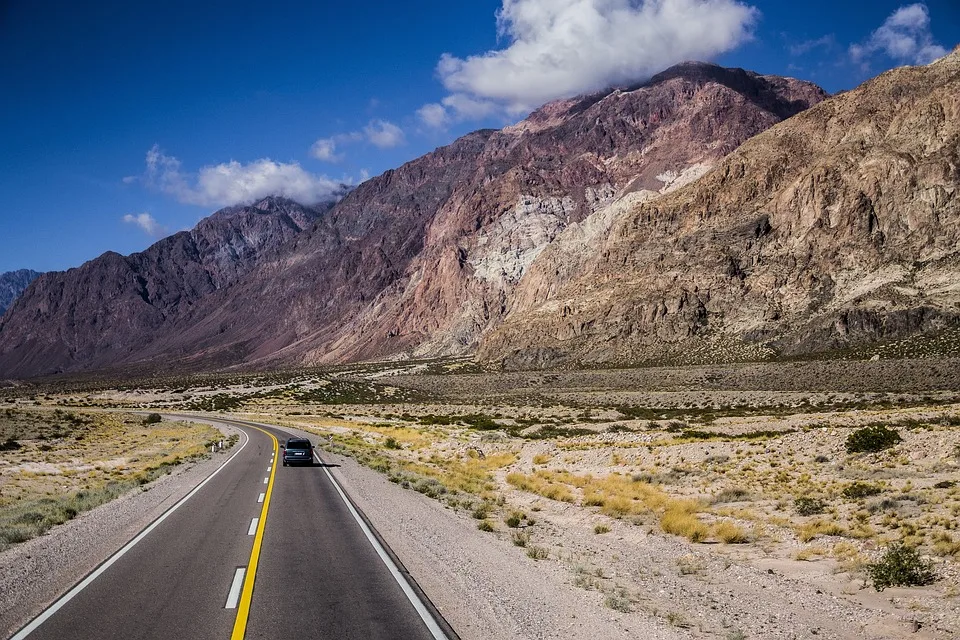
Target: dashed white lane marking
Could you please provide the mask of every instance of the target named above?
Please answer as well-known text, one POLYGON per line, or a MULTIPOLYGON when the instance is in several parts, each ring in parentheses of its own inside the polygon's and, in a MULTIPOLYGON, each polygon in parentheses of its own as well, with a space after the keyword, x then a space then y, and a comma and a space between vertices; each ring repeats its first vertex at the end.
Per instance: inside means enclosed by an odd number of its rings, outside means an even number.
POLYGON ((253 518, 250 525, 247 536, 251 536, 255 534, 258 526, 259 518, 253 518))
POLYGON ((265 493, 260 493, 257 502, 262 504, 265 498, 265 493))
POLYGON ((240 567, 236 569, 235 574, 227 599, 225 606, 226 609, 236 609, 238 604, 246 568, 240 567))
POLYGON ((271 471, 272 467, 273 466, 268 466, 267 470, 268 472, 271 471))
POLYGON ((269 480, 269 478, 264 478, 263 484, 268 484, 269 480))

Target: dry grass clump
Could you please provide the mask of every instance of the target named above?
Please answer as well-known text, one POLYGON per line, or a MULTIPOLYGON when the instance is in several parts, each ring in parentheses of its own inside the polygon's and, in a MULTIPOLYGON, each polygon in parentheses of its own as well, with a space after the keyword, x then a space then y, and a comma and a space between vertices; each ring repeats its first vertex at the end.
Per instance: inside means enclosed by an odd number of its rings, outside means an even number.
POLYGON ((683 537, 693 542, 701 542, 709 536, 710 528, 696 516, 699 506, 695 501, 685 500, 676 500, 669 504, 662 515, 660 521, 661 528, 664 532, 683 537))
POLYGON ((713 530, 713 535, 723 542, 729 544, 742 544, 749 541, 749 535, 740 527, 729 521, 722 521, 715 526, 713 530))
POLYGON ((549 499, 558 501, 571 503, 575 502, 575 498, 572 492, 563 484, 552 482, 543 478, 538 474, 529 475, 517 472, 512 472, 507 475, 506 479, 507 483, 521 490, 537 494, 549 499))
POLYGON ((818 519, 804 524, 797 528, 798 539, 802 542, 807 542, 820 535, 835 536, 843 536, 847 534, 846 530, 836 523, 823 521, 818 519))

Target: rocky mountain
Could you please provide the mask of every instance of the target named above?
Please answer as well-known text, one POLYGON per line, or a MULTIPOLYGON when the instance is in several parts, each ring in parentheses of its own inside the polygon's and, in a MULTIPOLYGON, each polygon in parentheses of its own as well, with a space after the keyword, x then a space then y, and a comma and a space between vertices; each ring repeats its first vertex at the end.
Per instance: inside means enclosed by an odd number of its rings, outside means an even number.
POLYGON ((749 140, 696 182, 656 200, 632 193, 563 232, 529 269, 512 300, 504 323, 484 337, 479 357, 517 367, 599 362, 708 361, 804 354, 873 343, 960 326, 960 50, 928 66, 893 69, 853 90, 829 99, 749 140))
POLYGON ((27 269, 22 269, 0 274, 0 316, 2 316, 16 298, 26 289, 29 284, 41 274, 35 271, 27 269))
MULTIPOLYGON (((343 361, 406 354, 427 356, 470 352, 482 335, 500 324, 528 270, 541 253, 570 228, 600 222, 598 214, 627 199, 660 197, 700 177, 747 139, 823 100, 825 92, 810 83, 700 63, 685 63, 636 86, 550 103, 515 125, 499 131, 481 130, 358 186, 305 232, 295 234, 275 250, 257 253, 257 260, 207 269, 218 252, 214 234, 204 249, 162 250, 154 258, 106 256, 77 270, 40 280, 0 325, 0 369, 19 375, 133 364, 203 368, 343 361)), ((199 242, 196 229, 180 241, 193 248, 199 242)))
POLYGON ((250 272, 260 259, 308 227, 330 206, 310 208, 285 199, 269 197, 252 205, 224 209, 201 221, 194 229, 163 238, 143 252, 125 256, 110 252, 69 271, 43 274, 33 282, 0 321, 0 369, 6 376, 23 372, 30 374, 102 368, 135 356, 156 339, 163 337, 170 322, 204 298, 250 272))

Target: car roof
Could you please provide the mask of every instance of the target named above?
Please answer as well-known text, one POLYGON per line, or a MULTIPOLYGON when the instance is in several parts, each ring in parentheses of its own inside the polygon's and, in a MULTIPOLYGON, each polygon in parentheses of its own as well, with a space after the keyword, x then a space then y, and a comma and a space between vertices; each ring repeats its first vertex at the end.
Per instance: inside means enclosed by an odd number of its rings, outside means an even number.
POLYGON ((287 439, 287 444, 294 443, 305 442, 310 443, 309 439, 305 438, 297 437, 292 437, 287 439))

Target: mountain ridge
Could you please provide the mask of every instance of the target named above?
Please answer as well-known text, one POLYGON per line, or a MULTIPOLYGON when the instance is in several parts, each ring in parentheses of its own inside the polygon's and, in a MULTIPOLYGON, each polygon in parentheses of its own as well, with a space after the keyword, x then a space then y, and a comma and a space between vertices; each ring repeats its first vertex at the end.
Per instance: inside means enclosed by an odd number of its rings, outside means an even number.
MULTIPOLYGON (((88 288, 57 276, 32 288, 18 310, 0 323, 0 369, 22 375, 112 366, 257 367, 334 362, 404 355, 425 356, 470 353, 481 337, 501 321, 526 270, 561 232, 629 193, 655 198, 697 178, 743 142, 795 112, 823 100, 826 94, 812 83, 708 66, 687 67, 651 84, 628 91, 613 89, 573 113, 568 109, 577 100, 548 103, 511 128, 477 131, 357 186, 308 228, 283 239, 243 269, 233 270, 235 256, 228 251, 217 287, 207 278, 188 292, 172 285, 178 260, 202 272, 186 245, 159 279, 148 278, 147 298, 132 295, 119 316, 101 321, 121 327, 108 340, 88 326, 80 332, 63 318, 48 313, 51 307, 83 307, 83 316, 97 316, 96 304, 83 306, 105 292, 94 286, 96 268, 91 265, 88 288), (31 314, 43 308, 47 320, 40 329, 31 314), (727 85, 710 79, 710 74, 730 75, 727 85), (130 338, 130 318, 136 319, 137 339, 130 338), (151 308, 138 313, 141 301, 151 308), (53 280, 63 288, 51 292, 53 280)), ((104 258, 107 271, 121 269, 123 260, 104 258)), ((212 237, 203 259, 215 254, 212 237)))

